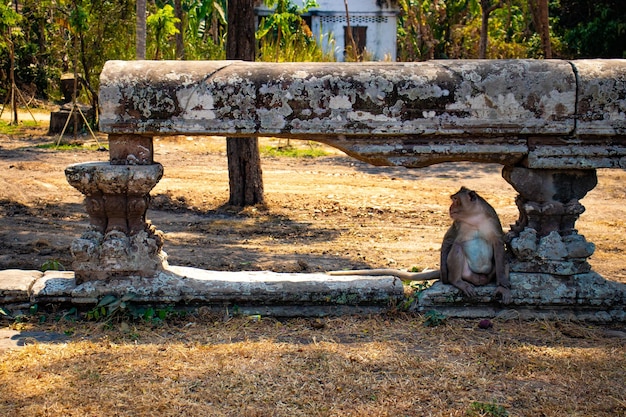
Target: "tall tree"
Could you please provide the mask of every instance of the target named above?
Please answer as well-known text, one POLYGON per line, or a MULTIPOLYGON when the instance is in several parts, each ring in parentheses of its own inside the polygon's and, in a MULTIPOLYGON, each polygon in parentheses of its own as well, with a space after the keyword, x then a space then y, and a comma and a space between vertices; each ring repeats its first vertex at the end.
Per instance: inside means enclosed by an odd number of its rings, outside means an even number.
POLYGON ((1 38, 0 42, 0 46, 4 46, 8 47, 9 51, 10 70, 9 71, 9 93, 10 103, 13 112, 11 122, 11 124, 18 124, 18 118, 16 92, 18 92, 15 80, 15 34, 19 32, 17 25, 23 17, 18 12, 3 4, 0 4, 0 34, 1 38))
MULTIPOLYGON (((259 204, 265 204, 260 157, 258 146, 258 138, 227 138, 227 151, 230 194, 229 205, 242 207, 259 204)), ((248 61, 254 61, 256 52, 254 4, 253 0, 228 0, 228 20, 226 51, 226 58, 248 61)))
POLYGON ((137 0, 136 3, 136 60, 144 60, 146 55, 146 0, 137 0))
POLYGON ((175 55, 176 59, 185 59, 184 41, 183 43, 184 35, 183 31, 185 26, 183 22, 184 17, 183 15, 182 0, 174 0, 174 9, 175 15, 178 20, 175 24, 175 26, 178 31, 175 35, 175 55))
POLYGON ((552 52, 550 36, 549 10, 548 5, 548 0, 529 0, 529 6, 531 10, 533 24, 540 37, 545 59, 552 59, 552 52))
POLYGON ((502 6, 501 0, 494 4, 492 4, 492 0, 481 0, 480 4, 481 4, 482 15, 481 18, 481 27, 479 49, 479 59, 485 59, 487 54, 487 48, 489 35, 488 31, 489 21, 489 17, 492 12, 502 6))

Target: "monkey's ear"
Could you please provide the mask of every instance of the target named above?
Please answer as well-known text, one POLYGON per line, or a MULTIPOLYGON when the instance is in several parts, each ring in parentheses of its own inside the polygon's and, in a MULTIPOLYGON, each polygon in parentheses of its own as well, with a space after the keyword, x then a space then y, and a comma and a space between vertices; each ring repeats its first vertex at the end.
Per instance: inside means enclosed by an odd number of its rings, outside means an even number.
POLYGON ((469 196, 471 201, 475 201, 476 200, 478 196, 476 192, 472 190, 470 190, 468 194, 469 196))

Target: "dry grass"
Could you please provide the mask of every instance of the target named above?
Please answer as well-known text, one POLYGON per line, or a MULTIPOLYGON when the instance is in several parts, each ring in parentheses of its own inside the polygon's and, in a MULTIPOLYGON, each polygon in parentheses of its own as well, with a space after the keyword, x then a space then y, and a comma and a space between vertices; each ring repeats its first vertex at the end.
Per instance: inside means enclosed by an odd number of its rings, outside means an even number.
POLYGON ((561 322, 496 322, 492 330, 478 330, 474 321, 453 320, 439 327, 424 327, 424 317, 407 315, 337 318, 320 321, 300 319, 286 320, 237 318, 227 321, 202 314, 155 325, 140 323, 117 323, 110 328, 94 323, 68 323, 33 325, 35 329, 74 333, 70 342, 62 344, 35 344, 16 350, 0 353, 0 416, 431 416, 502 415, 521 416, 626 416, 626 356, 623 338, 610 338, 604 328, 561 322), (490 413, 469 413, 474 402, 500 406, 490 413))

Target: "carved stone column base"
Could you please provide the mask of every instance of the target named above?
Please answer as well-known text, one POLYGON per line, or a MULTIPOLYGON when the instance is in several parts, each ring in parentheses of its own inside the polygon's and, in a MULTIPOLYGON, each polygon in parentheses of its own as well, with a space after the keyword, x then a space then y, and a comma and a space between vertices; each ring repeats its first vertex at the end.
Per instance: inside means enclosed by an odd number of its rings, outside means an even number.
POLYGON ((592 255, 595 250, 595 244, 586 241, 583 235, 573 234, 562 236, 556 231, 550 232, 547 236, 539 237, 538 232, 534 229, 527 227, 517 235, 509 235, 508 240, 510 251, 514 257, 510 263, 510 271, 515 272, 545 273, 561 276, 567 276, 589 273, 591 268, 587 261, 588 257, 592 255))
POLYGON ((71 251, 74 259, 73 266, 77 283, 128 276, 152 277, 167 266, 167 255, 162 250, 164 235, 147 221, 145 215, 148 207, 150 190, 156 185, 162 176, 164 170, 160 164, 144 165, 111 165, 107 163, 93 162, 73 165, 66 168, 66 176, 69 183, 85 195, 87 210, 90 217, 90 228, 71 244, 71 251))
POLYGON ((571 277, 588 273, 592 270, 586 259, 595 251, 595 245, 585 240, 584 236, 578 234, 575 228, 575 222, 585 209, 579 202, 597 183, 596 170, 576 170, 532 169, 520 167, 504 167, 503 176, 519 193, 516 202, 520 212, 520 218, 505 237, 506 242, 511 259, 509 263, 511 272, 522 274, 549 274, 558 277, 571 277))
POLYGON ((77 284, 89 281, 108 281, 112 278, 133 276, 152 277, 167 267, 167 255, 161 248, 163 239, 160 231, 142 231, 132 236, 128 236, 120 231, 111 231, 105 235, 92 229, 71 243, 71 252, 74 259, 72 264, 77 284))

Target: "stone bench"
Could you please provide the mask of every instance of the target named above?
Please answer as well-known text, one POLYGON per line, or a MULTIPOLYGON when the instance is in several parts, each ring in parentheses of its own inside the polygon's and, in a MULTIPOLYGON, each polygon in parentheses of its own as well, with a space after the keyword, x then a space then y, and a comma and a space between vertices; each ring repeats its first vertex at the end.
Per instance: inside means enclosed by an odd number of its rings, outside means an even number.
MULTIPOLYGON (((626 290, 603 281, 603 293, 586 294, 578 285, 599 279, 586 261, 595 248, 575 230, 575 223, 584 208, 579 201, 597 184, 596 168, 626 168, 626 60, 505 60, 451 61, 410 63, 257 63, 234 61, 109 61, 102 70, 100 89, 100 130, 109 134, 110 163, 75 164, 65 170, 69 182, 84 194, 92 227, 72 245, 77 283, 131 276, 150 277, 165 269, 162 234, 146 221, 149 193, 163 175, 162 166, 153 160, 153 137, 172 135, 214 135, 234 137, 267 136, 321 141, 369 164, 417 168, 443 162, 466 161, 503 164, 503 177, 519 192, 517 203, 521 216, 507 236, 514 299, 526 306, 535 304, 558 305, 577 304, 581 309, 598 302, 610 317, 623 319, 626 290), (544 288, 564 285, 571 290, 557 301, 531 295, 540 289, 527 287, 529 282, 541 282, 544 288), (543 281, 554 278, 559 280, 552 285, 543 281)), ((462 308, 463 300, 459 295, 452 307, 462 308)), ((426 297, 432 305, 437 297, 426 297)))

